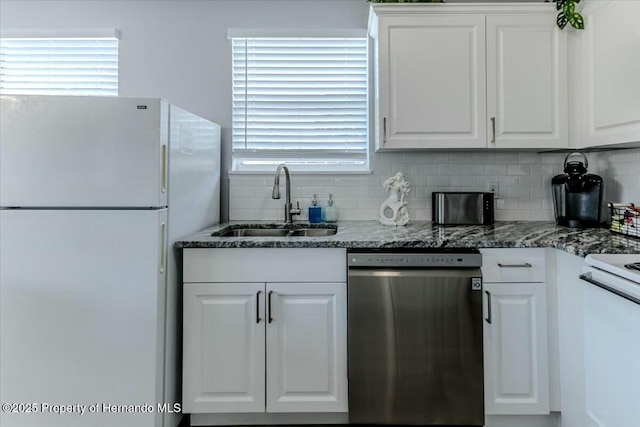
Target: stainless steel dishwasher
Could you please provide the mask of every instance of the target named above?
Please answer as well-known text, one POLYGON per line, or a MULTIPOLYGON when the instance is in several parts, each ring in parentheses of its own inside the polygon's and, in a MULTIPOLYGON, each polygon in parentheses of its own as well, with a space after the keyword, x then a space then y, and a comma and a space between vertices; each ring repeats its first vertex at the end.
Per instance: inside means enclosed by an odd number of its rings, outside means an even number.
POLYGON ((482 298, 481 254, 476 250, 441 250, 430 252, 411 250, 384 251, 376 250, 353 250, 348 252, 348 338, 349 368, 349 422, 359 424, 393 424, 479 426, 484 425, 482 298))

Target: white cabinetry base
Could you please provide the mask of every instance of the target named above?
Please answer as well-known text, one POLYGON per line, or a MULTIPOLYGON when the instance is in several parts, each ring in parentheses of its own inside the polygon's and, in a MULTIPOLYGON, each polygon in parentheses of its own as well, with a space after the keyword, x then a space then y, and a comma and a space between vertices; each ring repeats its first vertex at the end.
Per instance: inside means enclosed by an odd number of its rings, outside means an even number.
MULTIPOLYGON (((222 414, 191 414, 191 426, 241 425, 276 425, 299 424, 348 424, 348 413, 271 413, 249 414, 222 414)), ((535 427, 540 427, 536 424, 535 427)))
POLYGON ((490 416, 486 416, 485 421, 485 427, 559 427, 560 413, 554 412, 548 415, 510 415, 490 416))

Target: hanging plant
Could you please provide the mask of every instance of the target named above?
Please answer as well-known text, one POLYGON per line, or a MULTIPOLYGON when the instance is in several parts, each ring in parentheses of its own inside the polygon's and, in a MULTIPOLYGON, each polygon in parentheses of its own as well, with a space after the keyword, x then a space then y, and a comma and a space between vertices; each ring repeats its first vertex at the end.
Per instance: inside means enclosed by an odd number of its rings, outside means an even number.
POLYGON ((556 20, 557 24, 560 29, 564 29, 568 22, 573 28, 581 30, 584 29, 584 20, 581 14, 576 11, 576 4, 580 2, 580 0, 556 0, 556 7, 559 12, 556 20))

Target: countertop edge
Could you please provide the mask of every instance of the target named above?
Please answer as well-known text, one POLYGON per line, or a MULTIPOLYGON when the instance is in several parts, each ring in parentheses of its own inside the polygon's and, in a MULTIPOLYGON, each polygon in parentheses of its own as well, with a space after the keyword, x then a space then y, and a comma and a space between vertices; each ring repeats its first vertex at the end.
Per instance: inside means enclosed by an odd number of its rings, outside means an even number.
POLYGON ((560 226, 551 221, 507 221, 497 222, 491 226, 434 226, 428 221, 416 221, 404 227, 385 227, 374 221, 346 221, 338 222, 338 233, 332 236, 322 237, 295 237, 251 238, 247 237, 221 238, 210 235, 226 227, 248 224, 270 227, 282 227, 281 223, 258 221, 234 221, 227 223, 217 224, 191 236, 178 240, 174 246, 179 249, 208 248, 342 248, 346 249, 371 248, 411 248, 422 249, 445 248, 553 248, 581 257, 596 253, 625 254, 640 254, 640 240, 613 234, 606 228, 584 229, 572 229, 560 226))

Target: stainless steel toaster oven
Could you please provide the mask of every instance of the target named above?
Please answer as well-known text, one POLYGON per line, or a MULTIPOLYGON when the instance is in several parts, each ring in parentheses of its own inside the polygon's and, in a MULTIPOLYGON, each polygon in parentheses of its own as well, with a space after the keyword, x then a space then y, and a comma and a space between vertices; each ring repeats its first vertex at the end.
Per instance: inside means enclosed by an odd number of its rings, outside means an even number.
POLYGON ((443 225, 489 225, 494 223, 494 194, 489 192, 432 192, 432 220, 434 224, 443 225))

